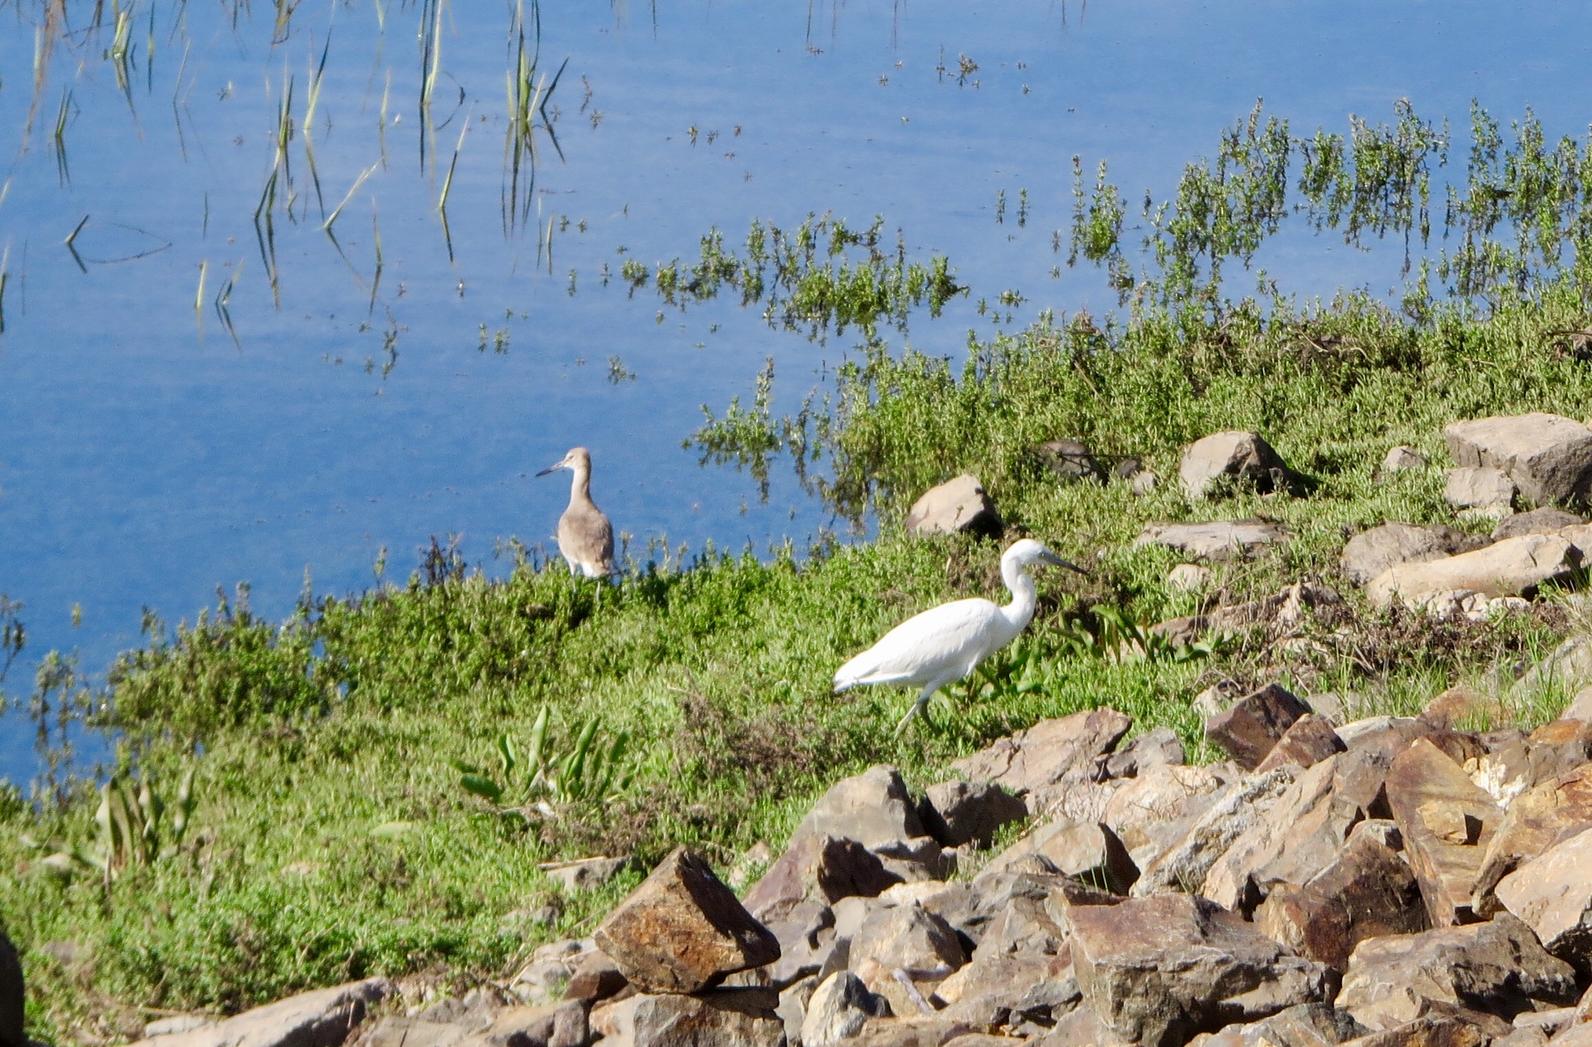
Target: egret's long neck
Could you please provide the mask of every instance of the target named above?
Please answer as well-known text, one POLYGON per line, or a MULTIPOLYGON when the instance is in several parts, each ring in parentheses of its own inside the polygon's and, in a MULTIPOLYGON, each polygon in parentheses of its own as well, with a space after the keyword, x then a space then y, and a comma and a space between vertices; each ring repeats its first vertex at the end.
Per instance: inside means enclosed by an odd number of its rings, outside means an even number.
POLYGON ((1013 627, 1016 632, 1027 626, 1035 613, 1037 597, 1035 584, 1022 565, 1009 561, 1003 561, 1002 566, 1003 581, 1012 594, 1012 599, 1001 610, 1002 614, 1013 627))
POLYGON ((571 502, 590 501, 590 473, 588 465, 577 464, 571 467, 572 474, 571 489, 571 502))

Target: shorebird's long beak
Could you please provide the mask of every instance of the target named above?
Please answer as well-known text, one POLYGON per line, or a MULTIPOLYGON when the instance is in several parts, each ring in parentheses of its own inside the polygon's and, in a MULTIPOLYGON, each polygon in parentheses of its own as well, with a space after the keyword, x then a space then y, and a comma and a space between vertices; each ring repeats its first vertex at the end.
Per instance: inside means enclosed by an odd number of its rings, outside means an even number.
POLYGON ((1086 569, 1047 550, 1041 556, 1042 561, 1058 566, 1068 568, 1088 577, 1091 573, 1086 569))
POLYGON ((539 477, 548 475, 562 468, 562 462, 560 462, 543 469, 536 473, 535 476, 539 477))

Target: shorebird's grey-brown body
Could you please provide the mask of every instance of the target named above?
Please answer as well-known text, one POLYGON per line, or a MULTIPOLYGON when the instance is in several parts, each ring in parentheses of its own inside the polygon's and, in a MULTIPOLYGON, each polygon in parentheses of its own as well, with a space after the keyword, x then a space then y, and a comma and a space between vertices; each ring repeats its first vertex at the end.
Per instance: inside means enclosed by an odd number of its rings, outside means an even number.
POLYGON ((590 490, 591 456, 585 447, 572 448, 559 462, 539 472, 538 476, 546 475, 559 469, 567 469, 573 472, 569 505, 559 519, 556 534, 559 550, 572 572, 583 574, 587 577, 605 577, 613 573, 613 530, 609 520, 591 499, 590 490))

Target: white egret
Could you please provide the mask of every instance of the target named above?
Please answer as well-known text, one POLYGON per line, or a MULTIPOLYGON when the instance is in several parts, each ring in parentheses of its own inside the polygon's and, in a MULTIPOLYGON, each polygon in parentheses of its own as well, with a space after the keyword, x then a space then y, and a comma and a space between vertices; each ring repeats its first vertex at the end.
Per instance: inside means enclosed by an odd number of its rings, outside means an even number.
POLYGON ((1013 640, 1031 620, 1036 608, 1036 589, 1027 569, 1035 563, 1049 563, 1087 574, 1086 570, 1058 556, 1037 540, 1021 539, 1009 547, 1001 558, 1001 575, 1013 598, 1004 607, 984 598, 961 599, 923 611, 890 630, 870 648, 847 661, 834 676, 834 689, 838 693, 859 685, 910 684, 923 688, 895 730, 899 735, 915 715, 923 714, 929 698, 944 685, 971 674, 983 660, 1013 640))
POLYGON ((590 498, 591 456, 585 447, 574 447, 558 462, 538 472, 536 476, 544 476, 560 469, 568 469, 573 473, 569 505, 559 519, 556 534, 558 547, 572 574, 579 573, 591 578, 605 577, 613 573, 613 530, 609 520, 590 498))

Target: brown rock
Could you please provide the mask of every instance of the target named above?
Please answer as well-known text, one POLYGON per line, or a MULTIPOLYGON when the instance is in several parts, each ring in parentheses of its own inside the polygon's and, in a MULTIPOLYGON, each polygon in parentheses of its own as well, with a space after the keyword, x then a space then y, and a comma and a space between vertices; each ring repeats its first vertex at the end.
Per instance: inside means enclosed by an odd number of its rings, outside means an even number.
POLYGON ((1136 866, 1141 869, 1157 856, 1171 849, 1235 780, 1236 767, 1228 765, 1164 765, 1147 768, 1136 777, 1125 781, 1106 804, 1101 819, 1123 842, 1136 866))
POLYGON ((1484 1026, 1466 1016, 1440 1013, 1426 1015, 1392 1029, 1367 1035, 1347 1042, 1350 1047, 1484 1047, 1495 1040, 1484 1026))
POLYGON ((868 915, 852 940, 847 966, 856 973, 867 961, 872 960, 887 968, 901 968, 912 979, 936 979, 945 977, 966 963, 967 955, 957 934, 943 918, 916 905, 879 908, 868 915))
POLYGON ((1129 900, 1113 906, 1076 907, 1071 911, 1073 969, 1085 1000, 1101 1022, 1117 1036, 1132 1042, 1155 1045, 1183 1043, 1196 1032, 1217 1030, 1233 1022, 1257 1019, 1299 1003, 1322 1001, 1330 997, 1336 980, 1328 969, 1290 953, 1235 915, 1205 899, 1184 895, 1164 895, 1129 900))
POLYGON ((300 994, 235 1016, 224 1021, 187 1032, 140 1041, 136 1047, 307 1047, 341 1044, 364 1017, 369 1006, 391 995, 394 987, 386 978, 371 978, 365 980, 300 994))
POLYGON ((784 1042, 784 1025, 775 1012, 778 996, 768 989, 717 989, 694 995, 637 995, 593 1009, 590 1019, 591 1028, 601 1036, 604 1047, 754 1047, 780 1047, 784 1042))
POLYGON ((998 511, 976 476, 963 474, 924 493, 910 508, 904 525, 910 534, 944 534, 970 532, 994 539, 1002 534, 1004 526, 998 511))
POLYGON ((856 1037, 844 1042, 846 1047, 946 1047, 955 1040, 974 1031, 965 1023, 937 1016, 915 1016, 881 1018, 869 1022, 856 1037))
POLYGON ((1264 772, 1285 764, 1291 764, 1303 768, 1309 767, 1337 753, 1345 751, 1346 747, 1329 722, 1324 718, 1308 713, 1295 720, 1286 730, 1273 748, 1255 769, 1264 772))
POLYGON ((1461 684, 1446 689, 1430 701, 1419 716, 1421 720, 1443 728, 1454 728, 1466 723, 1482 722, 1488 727, 1501 725, 1512 718, 1509 710, 1496 695, 1486 695, 1469 686, 1461 684))
POLYGON ((1577 996, 1574 973, 1570 966, 1548 954, 1525 924, 1506 912, 1488 923, 1438 928, 1416 934, 1378 937, 1362 941, 1352 952, 1336 1005, 1372 1029, 1389 1030, 1443 1006, 1476 1008, 1507 1017, 1543 1004, 1564 1004, 1577 996))
POLYGON ((596 1002, 609 999, 625 991, 629 986, 629 982, 618 966, 605 952, 595 948, 577 960, 564 992, 564 999, 581 1001, 589 1007, 596 1002))
POLYGON ((1393 760, 1386 783, 1387 800, 1405 843, 1405 854, 1419 882, 1432 926, 1440 928, 1474 919, 1470 900, 1485 854, 1501 815, 1495 803, 1464 774, 1463 769, 1426 738, 1418 739, 1393 760))
POLYGON ((1427 928, 1427 918, 1415 877, 1406 864, 1372 831, 1353 831, 1341 854, 1303 885, 1282 882, 1269 885, 1267 896, 1255 913, 1255 923, 1265 933, 1304 956, 1343 971, 1353 949, 1360 941, 1384 935, 1417 933, 1427 928))
POLYGON ((1230 1025, 1221 1031, 1199 1041, 1200 1047, 1326 1047, 1343 1043, 1368 1031, 1350 1016, 1324 1003, 1298 1004, 1252 1023, 1230 1025))
POLYGON ((1241 767, 1252 770, 1258 767, 1290 726, 1298 719, 1310 711, 1308 705, 1279 685, 1273 683, 1241 699, 1224 712, 1206 721, 1206 736, 1227 751, 1241 767))
POLYGON ((1592 880, 1587 874, 1592 867, 1592 828, 1587 828, 1562 839, 1542 853, 1529 859, 1502 879, 1496 887, 1496 900, 1530 927, 1550 953, 1573 964, 1585 974, 1592 973, 1592 880))
POLYGON ((716 877, 706 860, 682 847, 674 850, 630 896, 609 914, 594 934, 597 944, 618 966, 628 980, 643 991, 693 992, 730 973, 767 964, 780 957, 779 945, 773 935, 747 912, 731 890, 716 877))
POLYGON ((972 961, 940 984, 935 995, 944 1005, 941 1015, 987 1029, 1000 1028, 1015 1032, 1024 1029, 1029 1022, 1048 1028, 1079 1004, 1082 995, 1072 974, 1070 953, 1059 955, 1026 951, 980 951, 972 961))
POLYGON ((1541 854, 1558 841, 1592 826, 1592 765, 1583 765, 1578 769, 1545 782, 1517 797, 1503 816, 1489 842, 1477 874, 1472 902, 1478 915, 1490 915, 1500 907, 1493 893, 1499 882, 1523 862, 1541 854))
POLYGON ((1142 865, 1139 879, 1133 885, 1132 894, 1146 896, 1169 890, 1190 891, 1204 882, 1215 864, 1236 840, 1265 820, 1267 813, 1294 781, 1294 769, 1286 766, 1235 781, 1167 848, 1142 865))
POLYGON ((898 876, 888 873, 878 857, 857 840, 833 837, 823 833, 797 833, 786 851, 769 868, 743 899, 744 906, 754 918, 765 923, 785 921, 802 902, 815 901, 827 905, 843 897, 856 896, 872 897, 901 880, 898 876))
POLYGON ((988 748, 953 763, 952 768, 969 780, 994 783, 1023 798, 1031 815, 1046 813, 1048 808, 1093 779, 1093 770, 1102 754, 1111 752, 1132 724, 1130 717, 1106 707, 1044 721, 994 743, 988 748))
POLYGON ((1125 894, 1137 878, 1138 871, 1120 840, 1106 825, 1096 822, 1076 822, 1060 819, 1024 837, 990 861, 985 867, 987 871, 1001 871, 1032 855, 1042 856, 1056 872, 1117 894, 1125 894))
POLYGON ((888 765, 875 765, 860 775, 844 779, 831 787, 802 821, 793 835, 821 834, 857 840, 872 851, 884 845, 926 835, 917 803, 911 795, 898 769, 888 765))
POLYGON ((922 820, 930 835, 943 845, 957 847, 967 844, 980 848, 989 847, 997 830, 1005 825, 1027 817, 1027 809, 1022 799, 998 785, 988 782, 950 781, 929 787, 921 811, 922 820))

